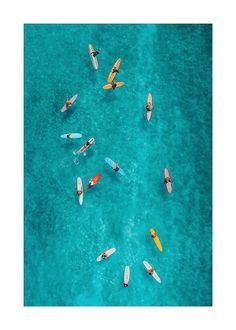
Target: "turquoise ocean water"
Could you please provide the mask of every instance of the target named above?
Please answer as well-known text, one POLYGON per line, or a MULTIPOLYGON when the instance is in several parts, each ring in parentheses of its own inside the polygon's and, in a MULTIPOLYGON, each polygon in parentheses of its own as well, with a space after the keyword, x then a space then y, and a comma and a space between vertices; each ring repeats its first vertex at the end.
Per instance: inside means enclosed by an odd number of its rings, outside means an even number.
POLYGON ((24 54, 24 92, 25 96, 24 113, 25 200, 24 225, 24 305, 29 306, 195 306, 212 304, 212 172, 211 156, 212 152, 212 29, 211 25, 24 25, 24 54), (76 194, 76 178, 80 175, 85 186, 96 173, 101 173, 102 177, 98 185, 84 193, 84 205, 80 207, 76 194), (122 60, 117 80, 126 82, 124 86, 115 90, 102 90, 111 68, 119 56, 122 60), (78 166, 74 162, 73 151, 80 148, 90 137, 96 138, 96 144, 89 149, 86 156, 80 156, 78 166), (88 53, 88 43, 92 43, 95 49, 101 48, 98 72, 93 69, 88 53), (118 161, 126 173, 124 177, 112 171, 104 161, 106 156, 118 161), (151 122, 145 120, 145 107, 148 91, 153 94, 154 107, 151 122), (153 265, 162 280, 160 285, 144 270, 143 259, 153 265), (169 195, 163 182, 165 165, 169 169, 173 182, 173 193, 169 195), (60 112, 66 97, 79 94, 78 99, 72 108, 64 114, 60 112), (163 253, 159 252, 149 234, 151 227, 156 229, 163 245, 163 253), (115 246, 117 252, 108 259, 99 263, 95 260, 104 250, 115 246), (60 134, 79 131, 84 137, 71 141, 61 139, 60 134), (131 273, 129 288, 123 288, 123 272, 126 265, 130 265, 131 273))

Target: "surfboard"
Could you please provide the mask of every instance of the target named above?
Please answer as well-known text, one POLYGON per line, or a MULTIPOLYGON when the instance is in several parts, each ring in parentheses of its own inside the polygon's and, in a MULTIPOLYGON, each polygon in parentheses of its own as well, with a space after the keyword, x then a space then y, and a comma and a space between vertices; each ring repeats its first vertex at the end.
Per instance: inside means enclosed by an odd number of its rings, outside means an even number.
POLYGON ((150 234, 159 250, 160 250, 161 253, 163 249, 162 246, 161 242, 156 232, 152 227, 149 232, 150 232, 150 234), (156 235, 155 236, 155 237, 152 236, 156 235))
MULTIPOLYGON (((171 193, 172 191, 172 182, 168 182, 168 183, 165 182, 168 193, 171 193)), ((172 179, 171 178, 169 172, 167 168, 164 168, 164 175, 165 179, 168 178, 172 179)))
POLYGON ((99 256, 97 257, 96 261, 100 262, 100 261, 104 260, 102 257, 103 253, 106 253, 107 257, 104 259, 106 259, 112 255, 112 254, 116 252, 116 249, 115 248, 111 248, 109 249, 104 252, 99 256))
MULTIPOLYGON (((112 160, 110 158, 106 157, 105 160, 105 162, 109 164, 112 169, 115 169, 116 167, 116 163, 112 160)), ((123 177, 125 175, 124 171, 120 168, 119 169, 117 172, 121 174, 123 177)))
POLYGON ((68 139, 72 139, 81 138, 82 136, 82 134, 78 133, 69 133, 61 135, 61 138, 68 139))
POLYGON ((98 68, 98 62, 97 57, 95 57, 90 53, 94 52, 94 49, 92 45, 90 44, 89 43, 88 47, 91 60, 92 63, 95 70, 99 69, 98 68))
MULTIPOLYGON (((154 278, 157 282, 161 283, 161 279, 160 278, 155 271, 154 269, 154 274, 153 272, 152 277, 154 277, 154 278)), ((147 270, 147 271, 153 268, 147 261, 143 261, 143 263, 145 267, 147 270)))
POLYGON ((153 94, 149 93, 147 99, 147 105, 150 105, 150 109, 152 110, 146 110, 146 116, 148 121, 151 119, 152 113, 153 108, 152 95, 153 94))
MULTIPOLYGON (((110 83, 105 85, 104 84, 103 89, 108 90, 108 89, 112 89, 112 86, 112 84, 110 83)), ((124 85, 126 83, 122 82, 114 82, 116 83, 116 87, 114 88, 113 89, 117 89, 115 88, 120 87, 124 85)))
POLYGON ((79 176, 77 179, 77 189, 78 199, 81 206, 83 203, 83 187, 82 180, 79 176), (82 193, 80 194, 78 194, 78 191, 82 191, 82 193))
POLYGON ((126 286, 127 287, 129 283, 130 275, 130 267, 128 266, 125 267, 124 276, 124 286, 126 286))
MULTIPOLYGON (((75 95, 70 99, 71 105, 72 106, 74 102, 75 102, 78 96, 79 95, 75 95)), ((62 107, 61 112, 66 112, 64 111, 68 110, 69 107, 66 106, 66 104, 62 107)))
POLYGON ((117 69, 118 71, 121 61, 120 57, 115 63, 111 70, 107 80, 108 83, 111 83, 114 79, 117 73, 118 72, 113 72, 114 69, 117 69))
POLYGON ((86 187, 86 189, 90 189, 92 187, 97 184, 101 177, 101 174, 99 173, 97 174, 91 179, 86 187))
POLYGON ((84 152, 88 147, 95 143, 95 139, 94 138, 90 138, 79 150, 73 152, 74 155, 80 154, 84 152))

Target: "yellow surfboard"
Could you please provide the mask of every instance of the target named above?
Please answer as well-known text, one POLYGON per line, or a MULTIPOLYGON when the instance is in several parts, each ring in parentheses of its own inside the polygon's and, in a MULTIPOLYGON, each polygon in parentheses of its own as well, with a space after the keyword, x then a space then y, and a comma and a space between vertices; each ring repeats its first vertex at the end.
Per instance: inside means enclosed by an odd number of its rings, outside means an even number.
MULTIPOLYGON (((110 83, 105 85, 104 84, 103 89, 108 90, 108 89, 112 89, 112 87, 112 84, 110 83)), ((126 83, 122 82, 113 82, 117 85, 115 86, 117 87, 113 88, 114 89, 118 87, 120 87, 124 85, 126 83)))
POLYGON ((118 71, 121 61, 120 57, 115 63, 111 70, 107 80, 108 83, 111 83, 114 79, 115 77, 117 72, 113 72, 114 69, 117 69, 118 71))
POLYGON ((155 230, 152 228, 151 230, 150 228, 150 232, 149 230, 151 236, 153 239, 156 245, 160 251, 161 253, 163 249, 162 246, 161 242, 155 230))

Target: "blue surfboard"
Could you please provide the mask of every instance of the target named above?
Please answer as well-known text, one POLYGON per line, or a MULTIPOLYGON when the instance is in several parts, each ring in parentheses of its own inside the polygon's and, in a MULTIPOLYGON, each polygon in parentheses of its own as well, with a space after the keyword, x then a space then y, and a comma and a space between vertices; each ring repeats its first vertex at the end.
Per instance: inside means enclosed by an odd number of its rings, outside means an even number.
MULTIPOLYGON (((113 170, 116 168, 116 163, 112 160, 110 158, 106 157, 105 160, 106 164, 107 162, 113 170)), ((124 176, 125 175, 124 171, 120 168, 119 169, 117 172, 124 176)))
POLYGON ((82 134, 78 133, 69 133, 61 135, 61 138, 74 139, 83 137, 82 136, 82 134), (69 138, 68 136, 69 134, 69 138))

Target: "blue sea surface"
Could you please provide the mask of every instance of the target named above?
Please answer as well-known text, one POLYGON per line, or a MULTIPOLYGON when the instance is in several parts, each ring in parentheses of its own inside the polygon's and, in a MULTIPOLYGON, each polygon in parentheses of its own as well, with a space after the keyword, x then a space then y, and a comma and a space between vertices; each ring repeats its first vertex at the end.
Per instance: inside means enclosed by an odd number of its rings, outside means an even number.
POLYGON ((26 24, 24 30, 24 194, 24 306, 212 306, 212 25, 204 24, 136 25, 132 24, 50 25, 26 24), (76 193, 76 179, 80 176, 85 187, 89 180, 99 172, 102 176, 97 186, 84 192, 84 203, 80 207, 76 193), (114 90, 104 90, 108 75, 117 58, 121 58, 121 72, 117 74, 116 81, 124 81, 125 85, 114 90), (96 144, 90 147, 85 155, 78 156, 79 164, 75 165, 73 151, 78 149, 91 137, 95 138, 96 144), (98 57, 99 69, 94 71, 88 52, 88 43, 102 50, 98 57), (122 176, 111 169, 104 161, 105 156, 117 161, 126 174, 122 176), (153 96, 154 109, 150 123, 146 119, 146 101, 149 91, 153 96), (147 260, 155 269, 161 280, 161 285, 148 275, 142 260, 147 260), (71 97, 78 93, 78 100, 65 114, 60 112, 67 96, 71 97), (164 182, 164 167, 168 167, 173 183, 173 192, 168 194, 164 182), (117 250, 108 260, 96 263, 96 258, 105 250, 114 246, 117 250), (163 246, 162 254, 157 248, 149 234, 149 228, 155 228, 163 246), (60 135, 69 132, 80 132, 84 137, 74 140, 61 139, 60 135), (125 265, 130 265, 130 282, 127 288, 122 285, 125 265))

